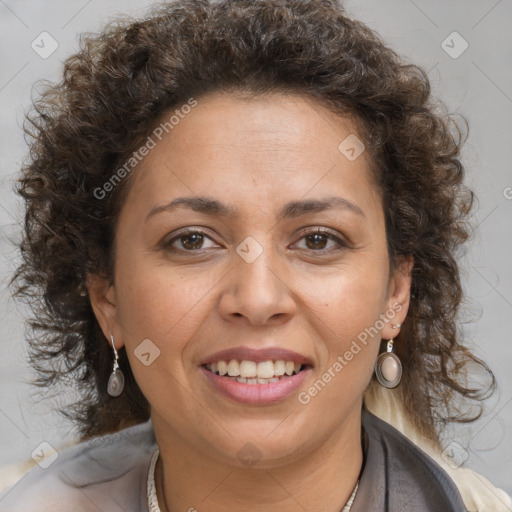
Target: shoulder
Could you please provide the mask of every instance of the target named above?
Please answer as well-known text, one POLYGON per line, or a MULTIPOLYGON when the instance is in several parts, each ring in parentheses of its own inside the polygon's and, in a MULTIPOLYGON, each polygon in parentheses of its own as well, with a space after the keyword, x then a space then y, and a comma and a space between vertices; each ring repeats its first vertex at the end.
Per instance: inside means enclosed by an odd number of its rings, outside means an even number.
POLYGON ((364 401, 366 408, 379 418, 396 429, 419 449, 433 460, 451 479, 457 488, 468 512, 512 512, 512 498, 504 491, 496 487, 482 475, 467 467, 461 466, 449 457, 449 450, 443 451, 442 447, 424 438, 413 426, 408 416, 404 411, 402 405, 395 395, 394 390, 387 390, 378 385, 367 389, 364 401))
POLYGON ((363 408, 362 424, 368 440, 366 463, 361 480, 361 487, 374 487, 374 494, 369 498, 376 505, 375 510, 381 510, 381 503, 386 509, 399 510, 412 510, 425 512, 442 510, 446 512, 466 512, 462 498, 454 482, 444 470, 428 455, 392 426, 363 408))
POLYGON ((95 438, 66 449, 50 458, 44 460, 27 473, 14 485, 5 491, 0 499, 0 511, 5 512, 55 512, 72 510, 78 512, 96 512, 100 510, 118 510, 138 512, 147 510, 146 484, 148 471, 152 455, 157 449, 151 422, 149 421, 115 433, 95 438))

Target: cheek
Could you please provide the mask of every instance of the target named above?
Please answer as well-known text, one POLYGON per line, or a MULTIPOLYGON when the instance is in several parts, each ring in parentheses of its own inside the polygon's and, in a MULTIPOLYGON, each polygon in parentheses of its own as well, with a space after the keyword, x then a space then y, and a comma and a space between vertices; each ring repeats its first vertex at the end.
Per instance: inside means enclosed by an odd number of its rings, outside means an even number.
POLYGON ((132 353, 143 340, 148 339, 158 347, 162 355, 169 354, 173 366, 177 366, 181 359, 180 355, 186 344, 200 324, 207 308, 213 307, 208 300, 217 280, 210 273, 195 277, 189 272, 163 265, 145 265, 142 260, 119 266, 117 275, 116 296, 118 300, 117 315, 123 334, 127 349, 132 353))
MULTIPOLYGON (((321 278, 316 275, 311 277, 300 284, 301 290, 307 290, 303 296, 307 309, 313 312, 320 322, 324 323, 330 331, 330 338, 334 337, 344 340, 348 336, 356 335, 361 330, 374 324, 386 305, 387 293, 387 276, 385 271, 370 270, 371 268, 356 268, 352 266, 347 266, 321 278)), ((378 268, 375 264, 374 268, 378 268)))
POLYGON ((314 325, 315 335, 322 337, 322 343, 316 345, 322 349, 318 355, 320 362, 315 381, 298 397, 301 404, 311 406, 316 414, 321 414, 325 424, 334 427, 339 418, 340 411, 345 411, 351 408, 362 395, 371 378, 380 343, 379 315, 385 313, 385 282, 377 276, 373 279, 359 280, 353 274, 330 279, 328 292, 319 288, 309 287, 307 310, 315 312, 310 322, 314 325))
POLYGON ((305 315, 308 316, 308 311, 315 313, 309 316, 309 323, 315 327, 313 334, 321 338, 322 342, 316 345, 319 349, 318 356, 320 364, 318 379, 312 388, 307 389, 302 402, 316 401, 317 407, 330 409, 336 403, 336 411, 351 406, 354 399, 361 396, 371 377, 379 348, 381 324, 378 316, 385 313, 387 293, 387 275, 384 267, 375 263, 362 268, 357 266, 347 266, 322 280, 315 276, 300 286, 308 291, 305 301, 305 315))
POLYGON ((201 286, 193 280, 177 276, 177 271, 171 272, 163 267, 150 269, 133 265, 119 272, 119 287, 115 289, 118 297, 118 318, 131 368, 139 387, 152 405, 164 402, 168 404, 177 404, 186 401, 186 396, 181 396, 182 388, 178 383, 186 380, 186 367, 183 355, 187 345, 202 321, 200 317, 208 300, 206 295, 211 286, 208 282, 201 281, 201 286), (172 388, 172 393, 162 393, 158 390, 168 390, 172 388))

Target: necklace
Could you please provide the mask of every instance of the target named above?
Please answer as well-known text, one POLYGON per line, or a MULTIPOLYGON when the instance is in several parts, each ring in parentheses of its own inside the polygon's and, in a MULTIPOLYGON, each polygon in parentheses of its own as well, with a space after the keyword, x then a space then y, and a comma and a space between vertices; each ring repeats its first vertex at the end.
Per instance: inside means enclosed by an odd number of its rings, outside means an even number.
POLYGON ((156 492, 156 488, 155 484, 154 475, 155 468, 159 453, 159 449, 157 449, 153 455, 151 460, 150 467, 148 473, 147 492, 149 512, 161 512, 158 503, 156 492))
MULTIPOLYGON (((154 475, 155 468, 156 464, 159 454, 158 448, 153 455, 151 461, 148 473, 147 489, 147 493, 148 503, 149 512, 161 512, 159 507, 156 493, 156 489, 154 475)), ((346 504, 340 512, 350 512, 353 503, 358 489, 359 480, 358 480, 353 491, 346 504)))

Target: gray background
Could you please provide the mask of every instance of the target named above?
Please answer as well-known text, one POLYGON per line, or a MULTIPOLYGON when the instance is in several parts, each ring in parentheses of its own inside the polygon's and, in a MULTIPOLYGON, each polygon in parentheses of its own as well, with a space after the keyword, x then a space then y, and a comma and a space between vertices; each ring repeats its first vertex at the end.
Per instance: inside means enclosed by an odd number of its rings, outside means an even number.
MULTIPOLYGON (((453 428, 446 432, 447 442, 454 438, 467 452, 466 464, 486 477, 512 495, 512 442, 510 432, 512 421, 511 357, 512 299, 512 174, 510 170, 512 159, 512 59, 512 0, 385 0, 352 0, 344 2, 348 12, 378 31, 386 41, 407 59, 424 67, 432 81, 433 93, 445 102, 450 112, 459 112, 469 119, 470 135, 463 154, 468 182, 480 198, 474 214, 479 228, 470 250, 461 262, 467 299, 462 317, 466 339, 476 353, 490 364, 498 380, 499 390, 489 402, 484 416, 474 424, 453 428), (456 58, 447 54, 441 44, 455 30, 469 45, 466 51, 456 58)), ((51 402, 40 402, 26 382, 33 376, 26 363, 23 329, 24 308, 10 300, 5 284, 16 263, 16 251, 8 240, 19 232, 20 206, 12 189, 13 180, 26 152, 21 126, 25 109, 30 103, 33 83, 41 79, 58 80, 63 60, 77 48, 77 34, 98 31, 109 18, 122 13, 136 15, 153 2, 137 0, 0 0, 0 238, 1 242, 0 287, 0 466, 28 459, 32 451, 44 440, 57 447, 73 440, 72 426, 51 412, 51 402), (30 46, 44 30, 58 42, 58 49, 46 59, 41 58, 30 46)), ((447 39, 448 50, 458 55, 464 42, 456 35, 447 39)))

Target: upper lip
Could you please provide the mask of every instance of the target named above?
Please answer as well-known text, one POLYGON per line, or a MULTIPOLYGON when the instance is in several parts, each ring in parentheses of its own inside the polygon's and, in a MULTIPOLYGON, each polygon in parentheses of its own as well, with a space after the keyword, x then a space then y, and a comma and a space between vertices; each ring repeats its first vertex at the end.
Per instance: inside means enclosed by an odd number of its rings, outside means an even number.
POLYGON ((280 360, 287 361, 292 361, 297 364, 308 365, 312 365, 312 362, 305 356, 293 351, 278 347, 270 347, 259 349, 255 349, 244 346, 240 346, 219 351, 205 357, 200 364, 203 365, 214 363, 222 360, 225 361, 235 360, 240 361, 245 360, 257 362, 274 361, 280 360))

